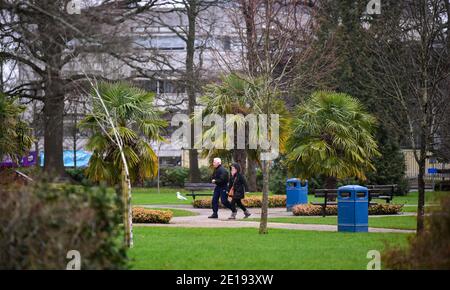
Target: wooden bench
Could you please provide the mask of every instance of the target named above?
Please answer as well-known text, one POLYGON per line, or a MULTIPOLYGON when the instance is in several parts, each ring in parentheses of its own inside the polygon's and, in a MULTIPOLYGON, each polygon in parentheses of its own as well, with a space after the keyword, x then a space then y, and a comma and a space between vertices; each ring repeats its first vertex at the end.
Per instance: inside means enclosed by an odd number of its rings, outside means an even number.
POLYGON ((195 201, 196 196, 213 196, 213 193, 196 193, 197 191, 210 190, 214 190, 215 186, 215 184, 209 183, 185 183, 184 186, 185 189, 191 191, 191 193, 189 194, 187 194, 187 196, 191 196, 195 201))
POLYGON ((395 184, 390 184, 392 185, 369 185, 365 186, 369 189, 369 204, 373 198, 385 200, 386 203, 390 203, 392 200, 394 196, 394 194, 397 190, 399 185, 395 184))
POLYGON ((337 205, 337 202, 335 201, 337 197, 337 189, 316 189, 312 192, 314 192, 315 197, 324 198, 324 202, 313 202, 310 204, 317 205, 318 205, 322 207, 322 216, 325 217, 326 215, 326 207, 329 205, 337 205))
MULTIPOLYGON (((393 199, 394 193, 397 189, 396 183, 391 185, 370 185, 366 186, 369 192, 368 203, 369 201, 369 206, 379 204, 371 201, 373 199, 380 199, 385 200, 386 203, 390 203, 393 199)), ((315 197, 325 198, 323 202, 312 202, 313 205, 318 205, 322 207, 322 214, 324 218, 326 215, 326 207, 329 205, 337 205, 336 199, 337 197, 337 189, 317 189, 313 190, 315 197)))

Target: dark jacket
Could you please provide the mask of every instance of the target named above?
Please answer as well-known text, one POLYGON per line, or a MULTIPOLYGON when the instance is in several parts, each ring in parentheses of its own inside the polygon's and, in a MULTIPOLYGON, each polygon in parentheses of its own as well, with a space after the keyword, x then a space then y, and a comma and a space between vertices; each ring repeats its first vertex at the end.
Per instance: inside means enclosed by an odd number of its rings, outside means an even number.
POLYGON ((236 173, 236 175, 230 177, 230 181, 228 187, 228 191, 234 186, 234 192, 233 199, 241 199, 245 198, 245 192, 248 192, 248 185, 246 180, 244 176, 240 173, 236 173))
POLYGON ((216 186, 222 187, 226 187, 228 182, 228 178, 229 176, 228 172, 223 166, 219 165, 214 171, 212 176, 211 179, 215 179, 215 182, 216 186))

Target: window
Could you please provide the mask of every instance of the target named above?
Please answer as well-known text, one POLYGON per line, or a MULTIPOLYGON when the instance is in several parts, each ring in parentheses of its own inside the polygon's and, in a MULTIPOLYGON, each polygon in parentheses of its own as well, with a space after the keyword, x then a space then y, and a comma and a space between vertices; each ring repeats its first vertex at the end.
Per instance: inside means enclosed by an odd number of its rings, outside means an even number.
POLYGON ((145 37, 136 37, 133 42, 133 46, 136 48, 154 49, 167 50, 185 50, 185 42, 180 38, 176 36, 157 36, 153 38, 145 37))
POLYGON ((152 48, 152 40, 148 38, 140 37, 139 37, 134 40, 133 45, 136 48, 152 48))
POLYGON ((177 36, 158 36, 156 40, 157 44, 157 48, 161 50, 184 50, 185 48, 185 44, 184 40, 183 40, 177 36))
POLYGON ((161 94, 176 94, 183 93, 185 92, 185 88, 184 84, 180 81, 174 80, 136 80, 135 82, 137 86, 138 86, 147 91, 156 92, 154 93, 161 94))
POLYGON ((158 93, 175 94, 179 93, 183 93, 185 92, 185 88, 183 84, 181 82, 173 80, 159 80, 158 83, 158 93))
POLYGON ((231 38, 228 36, 224 36, 223 39, 223 49, 226 50, 231 50, 231 38))

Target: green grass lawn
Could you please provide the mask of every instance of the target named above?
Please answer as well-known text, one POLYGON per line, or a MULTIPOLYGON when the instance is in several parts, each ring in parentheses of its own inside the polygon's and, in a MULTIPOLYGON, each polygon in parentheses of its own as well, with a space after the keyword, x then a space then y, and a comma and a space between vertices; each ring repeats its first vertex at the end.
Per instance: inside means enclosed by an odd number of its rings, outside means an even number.
POLYGON ((179 200, 176 196, 176 192, 180 192, 184 197, 189 192, 184 190, 181 188, 160 188, 160 192, 159 194, 156 188, 132 188, 132 204, 137 205, 144 205, 159 204, 163 205, 170 204, 191 204, 193 199, 187 196, 188 200, 179 200))
POLYGON ((134 227, 135 246, 129 252, 133 269, 266 269, 365 269, 369 261, 366 257, 368 250, 378 250, 382 252, 386 244, 398 245, 402 246, 406 245, 408 234, 382 233, 352 233, 322 232, 270 229, 268 235, 259 235, 257 229, 241 228, 228 229, 224 228, 182 228, 134 227))
MULTIPOLYGON (((387 216, 385 217, 369 217, 369 226, 377 228, 407 229, 415 230, 416 226, 416 216, 387 216)), ((291 217, 269 218, 269 222, 287 223, 302 224, 316 224, 337 225, 337 216, 329 216, 327 217, 291 217)), ((255 221, 259 221, 259 218, 248 219, 248 220, 255 221)))
POLYGON ((194 216, 198 214, 196 213, 191 211, 179 209, 165 208, 150 208, 148 209, 156 210, 171 211, 173 215, 173 217, 179 217, 194 216))
MULTIPOLYGON (((412 212, 417 213, 417 207, 416 205, 414 206, 405 206, 402 208, 402 212, 412 212)), ((431 211, 439 208, 439 206, 431 205, 425 205, 425 212, 427 213, 431 212, 431 211)))

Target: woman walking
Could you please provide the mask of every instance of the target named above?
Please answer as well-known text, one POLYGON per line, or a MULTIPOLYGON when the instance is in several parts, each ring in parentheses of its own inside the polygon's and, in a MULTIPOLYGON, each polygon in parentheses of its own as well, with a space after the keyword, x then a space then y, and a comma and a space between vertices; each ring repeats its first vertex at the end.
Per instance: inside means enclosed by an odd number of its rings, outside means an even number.
POLYGON ((232 213, 229 219, 236 219, 237 212, 236 205, 238 205, 244 212, 245 217, 243 218, 248 218, 251 214, 245 207, 242 203, 242 200, 245 196, 245 192, 248 192, 248 187, 247 182, 244 176, 241 172, 240 164, 234 163, 231 167, 231 178, 229 179, 228 194, 232 199, 231 203, 231 207, 232 213))

